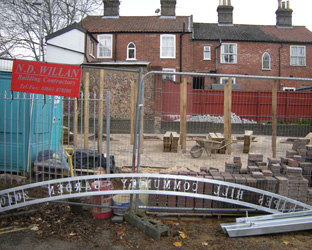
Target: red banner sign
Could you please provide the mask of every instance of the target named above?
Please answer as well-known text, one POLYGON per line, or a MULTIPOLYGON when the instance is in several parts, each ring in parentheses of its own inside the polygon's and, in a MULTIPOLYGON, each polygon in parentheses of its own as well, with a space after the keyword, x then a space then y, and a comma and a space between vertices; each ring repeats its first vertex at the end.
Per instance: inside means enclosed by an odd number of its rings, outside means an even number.
POLYGON ((20 92, 61 96, 72 97, 79 97, 81 74, 81 67, 71 65, 55 64, 39 62, 16 60, 14 60, 13 65, 12 77, 11 84, 11 91, 20 92))

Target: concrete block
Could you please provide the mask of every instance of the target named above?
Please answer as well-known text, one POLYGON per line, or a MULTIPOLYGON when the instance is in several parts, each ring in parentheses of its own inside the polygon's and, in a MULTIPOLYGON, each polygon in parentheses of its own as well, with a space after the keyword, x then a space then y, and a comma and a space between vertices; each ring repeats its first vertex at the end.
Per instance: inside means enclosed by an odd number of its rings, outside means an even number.
POLYGON ((159 240, 161 236, 169 236, 170 231, 168 226, 167 226, 144 215, 137 213, 131 213, 127 212, 124 216, 126 221, 136 227, 144 233, 149 236, 156 240, 159 240))
POLYGON ((112 223, 122 223, 124 219, 123 216, 113 216, 111 219, 112 223))

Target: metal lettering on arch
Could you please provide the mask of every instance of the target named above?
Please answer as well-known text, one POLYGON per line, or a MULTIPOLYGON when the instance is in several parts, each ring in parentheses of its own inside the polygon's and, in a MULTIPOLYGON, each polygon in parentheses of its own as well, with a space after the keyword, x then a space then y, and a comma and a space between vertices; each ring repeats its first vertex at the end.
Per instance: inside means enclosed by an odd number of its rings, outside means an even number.
POLYGON ((312 206, 300 202, 277 194, 246 186, 217 180, 186 176, 176 175, 146 174, 104 174, 106 175, 85 176, 52 180, 48 181, 30 184, 0 191, 0 212, 35 204, 58 200, 88 196, 126 194, 138 194, 176 196, 180 196, 211 200, 233 204, 275 214, 295 211, 312 210, 312 206), (108 179, 114 183, 115 188, 111 190, 105 190, 91 191, 91 185, 93 182, 108 179), (42 191, 38 198, 38 187, 42 191), (117 186, 121 188, 116 189, 117 186))

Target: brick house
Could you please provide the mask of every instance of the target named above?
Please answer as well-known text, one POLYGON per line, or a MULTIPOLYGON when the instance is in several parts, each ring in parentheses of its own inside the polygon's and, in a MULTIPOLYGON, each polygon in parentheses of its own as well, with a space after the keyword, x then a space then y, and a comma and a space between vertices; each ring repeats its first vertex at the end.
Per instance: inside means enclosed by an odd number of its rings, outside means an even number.
MULTIPOLYGON (((312 78, 312 32, 302 26, 292 26, 292 11, 289 4, 278 0, 278 7, 276 11, 276 25, 245 25, 233 24, 233 7, 230 0, 219 1, 218 12, 218 24, 204 23, 193 23, 192 16, 175 16, 176 0, 160 0, 161 6, 161 16, 143 16, 137 17, 119 16, 120 0, 103 0, 104 8, 104 16, 88 16, 83 19, 80 24, 87 32, 84 47, 84 59, 81 63, 103 66, 126 67, 143 67, 147 70, 158 70, 174 72, 191 72, 271 76, 295 77, 312 78)), ((226 82, 228 79, 218 77, 206 79, 196 77, 193 81, 193 89, 210 89, 226 82)), ((255 85, 258 89, 251 88, 247 80, 232 79, 234 83, 241 86, 245 90, 256 90, 267 89, 263 84, 255 85)), ((299 87, 296 82, 289 82, 290 86, 284 87, 299 87)), ((170 75, 170 80, 179 81, 176 77, 170 75)))

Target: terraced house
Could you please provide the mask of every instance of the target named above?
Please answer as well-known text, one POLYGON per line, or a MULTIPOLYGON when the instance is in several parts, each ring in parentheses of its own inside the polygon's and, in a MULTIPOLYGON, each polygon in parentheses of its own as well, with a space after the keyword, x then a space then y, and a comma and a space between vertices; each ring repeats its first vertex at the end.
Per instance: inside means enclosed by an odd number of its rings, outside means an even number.
MULTIPOLYGON (((161 6, 160 15, 154 16, 119 16, 120 0, 103 0, 104 16, 88 16, 80 22, 46 37, 48 47, 47 56, 48 62, 59 62, 59 54, 61 50, 67 50, 67 53, 73 54, 77 51, 71 49, 67 38, 63 45, 61 37, 68 37, 69 32, 81 37, 76 39, 71 39, 71 43, 80 44, 77 50, 82 57, 80 63, 102 66, 127 67, 143 67, 147 70, 155 70, 173 72, 191 72, 229 74, 312 78, 312 32, 305 27, 292 25, 292 11, 289 1, 277 0, 276 25, 241 25, 233 23, 234 8, 229 0, 220 0, 217 10, 218 18, 218 23, 194 23, 192 16, 175 16, 176 0, 160 0, 161 6)), ((207 78, 195 77, 192 84, 194 89, 218 89, 229 80, 225 77, 219 77, 207 78)), ((263 90, 267 88, 264 84, 254 85, 249 85, 247 80, 232 78, 233 83, 238 87, 244 90, 263 90)), ((279 89, 297 87, 303 84, 289 81, 287 86, 280 83, 279 89)), ((175 75, 163 76, 173 81, 179 81, 175 75)))

